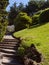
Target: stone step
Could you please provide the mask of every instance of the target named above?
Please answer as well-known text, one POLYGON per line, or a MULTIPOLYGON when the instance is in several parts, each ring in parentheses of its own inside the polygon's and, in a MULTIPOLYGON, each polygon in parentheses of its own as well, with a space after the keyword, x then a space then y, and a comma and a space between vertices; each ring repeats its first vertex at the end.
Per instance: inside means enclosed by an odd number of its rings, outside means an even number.
POLYGON ((2 62, 2 65, 22 65, 24 64, 16 63, 8 63, 2 62))
POLYGON ((18 65, 22 65, 20 64, 19 64, 17 60, 13 58, 5 57, 3 57, 2 62, 2 64, 7 65, 16 65, 14 64, 18 65))
POLYGON ((12 46, 2 46, 4 45, 0 46, 0 49, 10 49, 17 50, 18 49, 18 45, 12 46))
POLYGON ((10 63, 12 60, 12 58, 7 57, 3 57, 2 62, 5 63, 10 63))
POLYGON ((3 58, 6 57, 7 58, 11 58, 16 59, 17 55, 16 57, 16 53, 9 53, 1 52, 3 58))
POLYGON ((19 44, 16 42, 0 42, 0 45, 9 44, 19 44))
POLYGON ((2 62, 2 65, 18 65, 15 63, 8 63, 2 62))
POLYGON ((16 51, 15 50, 7 49, 2 49, 1 52, 8 53, 16 53, 16 51))
POLYGON ((14 47, 12 46, 7 46, 9 47, 5 46, 0 46, 0 49, 4 49, 2 48, 7 49, 14 49, 14 47))
POLYGON ((4 57, 16 59, 17 56, 15 55, 3 55, 4 57))
POLYGON ((9 58, 16 59, 17 55, 16 57, 16 54, 9 54, 5 53, 4 55, 3 53, 3 57, 9 58))
POLYGON ((5 42, 4 44, 0 44, 0 46, 9 46, 7 45, 12 46, 16 46, 14 45, 18 46, 19 44, 12 43, 8 43, 6 44, 5 42))
POLYGON ((2 53, 3 57, 5 55, 9 56, 13 56, 15 54, 9 53, 11 54, 7 53, 2 53))
POLYGON ((2 46, 16 46, 16 44, 0 44, 0 48, 2 46))
POLYGON ((13 59, 9 62, 8 60, 4 59, 2 63, 4 65, 23 65, 21 64, 17 61, 18 60, 13 59), (5 60, 5 61, 4 62, 4 60, 5 60))
POLYGON ((13 50, 11 49, 16 50, 18 49, 18 46, 13 46, 15 47, 11 46, 6 47, 8 46, 1 46, 0 49, 8 49, 13 50))
POLYGON ((15 39, 4 39, 3 42, 17 42, 19 40, 15 39))
POLYGON ((11 58, 16 58, 16 55, 12 54, 3 54, 4 57, 11 58))

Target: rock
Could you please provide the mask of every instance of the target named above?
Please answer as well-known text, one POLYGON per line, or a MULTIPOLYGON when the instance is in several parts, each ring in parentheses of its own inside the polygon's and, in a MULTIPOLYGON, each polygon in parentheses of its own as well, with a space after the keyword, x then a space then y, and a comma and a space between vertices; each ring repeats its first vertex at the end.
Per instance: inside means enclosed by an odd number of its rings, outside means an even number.
POLYGON ((38 52, 35 46, 34 45, 33 43, 31 46, 32 47, 28 47, 25 52, 26 54, 23 59, 24 59, 24 65, 37 65, 35 64, 39 65, 39 64, 42 60, 42 54, 38 52))

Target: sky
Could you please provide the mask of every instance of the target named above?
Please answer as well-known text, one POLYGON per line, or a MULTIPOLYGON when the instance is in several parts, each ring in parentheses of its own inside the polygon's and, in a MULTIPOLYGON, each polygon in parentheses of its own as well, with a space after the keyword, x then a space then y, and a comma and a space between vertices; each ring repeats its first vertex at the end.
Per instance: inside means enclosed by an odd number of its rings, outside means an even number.
POLYGON ((22 2, 25 6, 27 4, 29 0, 9 0, 9 4, 6 9, 8 12, 10 9, 10 8, 14 3, 15 2, 16 2, 18 6, 20 2, 21 3, 22 2))

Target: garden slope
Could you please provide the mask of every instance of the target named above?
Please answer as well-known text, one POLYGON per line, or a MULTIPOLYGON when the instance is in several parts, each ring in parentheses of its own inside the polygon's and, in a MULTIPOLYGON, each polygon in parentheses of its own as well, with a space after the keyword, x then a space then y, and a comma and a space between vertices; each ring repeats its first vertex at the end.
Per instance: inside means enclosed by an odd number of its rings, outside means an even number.
POLYGON ((35 44, 38 50, 42 53, 44 58, 45 58, 44 61, 45 62, 41 65, 49 65, 49 23, 48 23, 46 24, 45 24, 41 26, 29 29, 25 29, 14 33, 15 38, 16 37, 20 37, 24 39, 25 39, 25 45, 29 45, 28 46, 33 43, 35 44))

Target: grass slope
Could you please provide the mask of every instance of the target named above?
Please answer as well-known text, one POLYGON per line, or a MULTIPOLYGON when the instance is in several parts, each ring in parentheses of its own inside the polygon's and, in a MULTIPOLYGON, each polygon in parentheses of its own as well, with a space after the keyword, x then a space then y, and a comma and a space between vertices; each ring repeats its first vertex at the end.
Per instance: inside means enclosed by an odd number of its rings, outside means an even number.
POLYGON ((16 37, 20 37, 26 40, 24 41, 26 42, 25 45, 29 45, 28 46, 33 43, 35 44, 37 49, 43 54, 44 60, 44 62, 40 65, 49 65, 49 23, 46 24, 35 28, 27 29, 25 29, 14 33, 15 38, 16 37))

